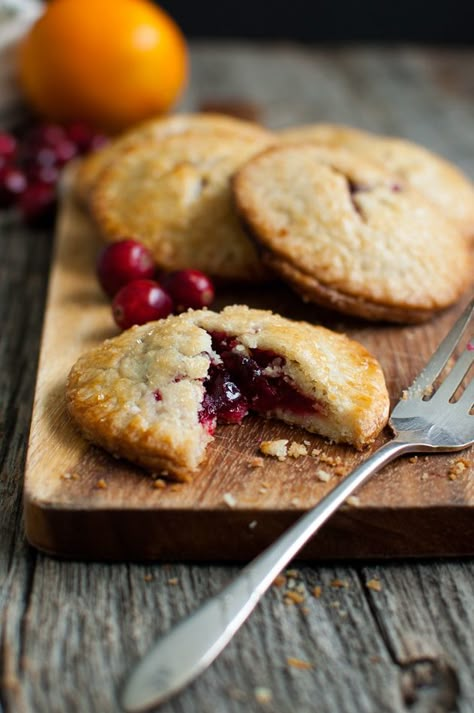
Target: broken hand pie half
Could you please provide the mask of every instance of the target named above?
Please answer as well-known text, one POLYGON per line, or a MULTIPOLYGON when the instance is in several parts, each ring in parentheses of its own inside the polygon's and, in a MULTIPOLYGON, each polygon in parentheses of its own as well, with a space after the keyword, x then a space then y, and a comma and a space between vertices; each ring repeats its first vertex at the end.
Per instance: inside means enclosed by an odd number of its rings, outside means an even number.
POLYGON ((239 424, 249 411, 297 425, 338 442, 350 443, 359 449, 373 441, 387 421, 389 400, 381 367, 373 356, 357 342, 325 328, 288 320, 272 313, 236 305, 217 313, 208 310, 192 311, 131 329, 97 347, 80 358, 70 372, 67 388, 68 409, 86 438, 115 455, 123 457, 154 472, 165 471, 176 479, 187 480, 203 460, 218 423, 239 424))

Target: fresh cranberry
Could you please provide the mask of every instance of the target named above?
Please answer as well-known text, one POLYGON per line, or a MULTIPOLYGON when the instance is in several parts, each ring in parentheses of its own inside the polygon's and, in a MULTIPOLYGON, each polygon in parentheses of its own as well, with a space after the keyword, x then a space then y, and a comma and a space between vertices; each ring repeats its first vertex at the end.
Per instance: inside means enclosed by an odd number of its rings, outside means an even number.
POLYGON ((49 224, 54 217, 54 213, 56 204, 56 197, 54 185, 37 181, 28 185, 19 198, 18 203, 18 207, 25 221, 30 224, 39 226, 49 224))
POLYGON ((55 156, 55 164, 59 166, 63 166, 76 156, 78 155, 78 150, 75 144, 67 139, 62 140, 64 141, 58 141, 53 149, 55 156))
POLYGON ((14 136, 8 133, 4 132, 0 132, 0 157, 7 163, 13 160, 17 152, 17 142, 14 136))
POLYGON ((54 147, 41 145, 32 149, 28 153, 25 162, 28 168, 31 166, 37 166, 48 167, 55 166, 57 162, 56 153, 54 147))
POLYGON ((29 181, 34 182, 38 181, 44 183, 55 185, 58 181, 60 177, 60 171, 59 167, 53 166, 44 166, 32 164, 27 167, 27 176, 29 181))
POLYGON ((109 139, 106 135, 99 133, 94 135, 89 148, 89 151, 96 151, 104 146, 109 143, 109 139))
POLYGON ((203 273, 197 270, 190 269, 186 269, 171 273, 166 277, 163 283, 166 289, 171 296, 175 304, 176 311, 181 312, 190 308, 195 309, 200 309, 210 305, 214 299, 214 288, 212 283, 208 277, 203 273))
POLYGON ((151 252, 142 244, 132 239, 128 239, 111 244, 104 248, 99 256, 97 264, 97 273, 98 279, 104 291, 112 297, 125 285, 133 280, 153 278, 155 267, 151 252))
POLYGON ((70 123, 65 126, 65 129, 68 139, 76 145, 80 153, 85 153, 90 150, 93 140, 96 134, 93 128, 88 123, 81 121, 76 121, 70 123))
POLYGON ((141 324, 167 317, 173 310, 172 300, 159 284, 152 280, 138 279, 123 286, 115 296, 112 304, 113 314, 116 324, 124 330, 136 324, 141 324))
POLYGON ((12 166, 7 166, 0 170, 0 207, 4 208, 9 207, 16 203, 19 197, 25 190, 27 186, 27 180, 24 173, 19 169, 12 166))
POLYGON ((30 146, 54 146, 58 143, 68 138, 65 129, 61 126, 57 124, 41 124, 29 130, 25 136, 25 143, 30 146))

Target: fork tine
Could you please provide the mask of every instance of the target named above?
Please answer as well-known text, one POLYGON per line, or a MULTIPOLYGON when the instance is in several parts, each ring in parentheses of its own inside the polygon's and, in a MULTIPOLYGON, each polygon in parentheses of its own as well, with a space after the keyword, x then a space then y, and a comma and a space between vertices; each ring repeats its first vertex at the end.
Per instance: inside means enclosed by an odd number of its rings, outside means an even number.
POLYGON ((465 408, 469 411, 474 405, 474 378, 469 384, 459 399, 458 404, 465 408))
POLYGON ((451 355, 462 337, 472 317, 474 310, 474 298, 465 309, 423 370, 414 381, 407 391, 407 398, 422 398, 427 389, 432 386, 433 383, 442 371, 451 355))
POLYGON ((433 402, 438 399, 443 399, 448 400, 454 394, 466 375, 474 361, 474 342, 470 342, 468 346, 457 360, 450 372, 440 385, 432 399, 433 402))

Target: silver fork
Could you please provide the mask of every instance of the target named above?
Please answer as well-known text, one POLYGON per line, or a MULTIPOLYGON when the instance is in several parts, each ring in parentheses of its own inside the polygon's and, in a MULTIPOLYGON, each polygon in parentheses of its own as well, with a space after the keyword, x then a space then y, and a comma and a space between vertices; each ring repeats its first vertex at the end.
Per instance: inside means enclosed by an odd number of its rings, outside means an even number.
POLYGON ((175 693, 206 669, 226 645, 246 619, 278 574, 347 498, 376 472, 399 455, 410 452, 453 451, 463 450, 474 443, 474 380, 470 381, 459 399, 455 402, 450 401, 467 374, 474 360, 474 338, 470 341, 446 378, 430 397, 434 385, 462 337, 474 313, 473 299, 428 363, 393 410, 389 422, 396 436, 376 451, 260 555, 246 566, 236 578, 219 593, 162 637, 136 667, 128 679, 122 694, 122 706, 130 713, 137 713, 160 703, 175 693))

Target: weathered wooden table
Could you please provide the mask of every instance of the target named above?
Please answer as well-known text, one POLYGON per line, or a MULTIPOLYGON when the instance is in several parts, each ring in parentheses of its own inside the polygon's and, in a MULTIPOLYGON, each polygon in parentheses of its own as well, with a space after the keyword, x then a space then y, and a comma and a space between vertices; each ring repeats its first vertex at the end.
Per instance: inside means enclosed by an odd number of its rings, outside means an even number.
MULTIPOLYGON (((0 344, 1 494, 0 587, 0 710, 6 713, 111 713, 119 710, 118 691, 123 677, 137 657, 145 652, 156 636, 215 591, 237 571, 237 567, 198 564, 88 564, 58 561, 36 553, 25 544, 22 523, 22 480, 50 258, 51 233, 27 231, 12 214, 1 219, 0 344)), ((474 562, 450 561, 299 565, 287 579, 285 587, 273 587, 247 623, 212 667, 184 692, 162 707, 163 713, 232 713, 266 711, 277 713, 351 713, 355 712, 470 713, 474 708, 472 665, 474 658, 474 562), (288 585, 303 597, 303 603, 291 603, 284 595, 288 585)), ((474 175, 474 52, 466 50, 372 49, 304 49, 291 46, 222 45, 205 43, 193 46, 193 78, 183 108, 196 108, 204 101, 248 101, 262 108, 262 121, 273 127, 314 120, 338 121, 410 137, 444 154, 474 175)))

